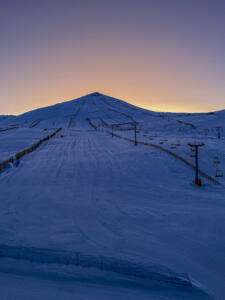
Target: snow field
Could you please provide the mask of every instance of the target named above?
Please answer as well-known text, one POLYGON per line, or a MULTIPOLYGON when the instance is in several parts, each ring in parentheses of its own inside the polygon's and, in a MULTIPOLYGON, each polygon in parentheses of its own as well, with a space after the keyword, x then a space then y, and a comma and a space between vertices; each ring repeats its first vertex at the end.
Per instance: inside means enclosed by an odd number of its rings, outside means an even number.
MULTIPOLYGON (((151 264, 155 266, 165 266, 174 273, 188 273, 195 284, 200 284, 201 288, 213 294, 214 299, 223 300, 225 292, 224 285, 225 271, 224 254, 225 250, 224 185, 218 186, 206 181, 201 189, 193 184, 194 172, 187 166, 162 151, 142 145, 135 146, 121 139, 113 138, 99 129, 95 131, 85 119, 89 118, 95 125, 107 124, 109 131, 112 124, 130 122, 134 120, 141 125, 138 139, 144 142, 152 142, 170 148, 172 144, 181 144, 171 151, 191 160, 186 142, 202 139, 206 145, 200 152, 200 168, 213 177, 214 172, 210 161, 216 152, 223 154, 223 139, 217 140, 214 135, 216 125, 224 120, 219 112, 212 115, 202 115, 160 114, 143 110, 106 96, 91 96, 18 116, 15 121, 21 128, 0 133, 1 140, 0 147, 1 155, 18 152, 33 144, 34 140, 46 135, 45 127, 54 131, 57 127, 63 127, 62 132, 42 145, 35 151, 20 159, 20 164, 0 173, 0 212, 1 244, 22 247, 46 248, 75 253, 90 253, 96 257, 112 257, 119 260, 138 262, 143 266, 151 264), (198 132, 203 132, 205 127, 210 127, 210 134, 205 137, 199 134, 189 125, 184 125, 183 122, 195 124, 198 132), (41 118, 41 122, 29 129, 29 125, 41 118)), ((177 296, 175 288, 173 292, 162 295, 162 299, 201 299, 199 295, 185 291, 181 296, 177 296)), ((132 130, 114 131, 124 137, 134 139, 132 130)), ((4 119, 4 126, 12 125, 12 120, 7 123, 4 119)), ((153 298, 160 296, 160 288, 153 298)), ((222 184, 224 179, 220 178, 222 184)))

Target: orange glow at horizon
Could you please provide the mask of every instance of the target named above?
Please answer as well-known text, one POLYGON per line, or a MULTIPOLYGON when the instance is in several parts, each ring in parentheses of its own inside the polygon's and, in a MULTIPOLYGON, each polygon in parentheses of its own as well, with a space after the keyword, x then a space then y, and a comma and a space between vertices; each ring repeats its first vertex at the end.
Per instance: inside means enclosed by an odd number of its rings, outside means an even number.
POLYGON ((202 109, 201 106, 196 106, 192 111, 188 105, 179 105, 177 108, 176 104, 172 105, 162 105, 152 104, 154 105, 144 104, 149 102, 149 98, 145 98, 139 99, 140 98, 135 99, 133 96, 129 98, 130 97, 120 96, 121 94, 129 95, 129 93, 115 93, 113 94, 109 92, 102 90, 93 89, 88 91, 82 90, 82 93, 80 94, 73 93, 73 96, 68 93, 68 97, 56 97, 52 96, 54 93, 51 94, 52 98, 46 96, 41 100, 43 101, 39 101, 38 96, 34 97, 32 103, 34 103, 33 105, 30 103, 24 107, 25 108, 11 114, 19 115, 30 111, 48 106, 54 105, 60 103, 76 99, 86 95, 97 91, 106 95, 122 100, 126 102, 134 105, 151 111, 162 112, 185 113, 201 113, 219 110, 218 108, 206 109, 202 109), (37 105, 38 102, 41 105, 37 105), (48 98, 48 100, 45 99, 48 98))
POLYGON ((199 1, 156 1, 142 0, 141 4, 137 1, 71 0, 65 1, 22 1, 3 1, 2 5, 0 43, 1 41, 0 96, 0 114, 20 114, 38 108, 47 106, 77 98, 95 91, 126 101, 137 106, 152 110, 178 112, 203 112, 220 110, 225 108, 225 85, 224 34, 225 22, 224 15, 225 3, 221 1, 206 1, 203 6, 199 1))
MULTIPOLYGON (((115 48, 113 41, 105 39, 100 51, 98 46, 89 49, 85 43, 77 48, 78 53, 74 53, 74 45, 59 47, 55 49, 50 47, 26 57, 26 62, 13 62, 8 71, 8 78, 4 83, 2 99, 9 102, 8 107, 1 114, 20 114, 35 109, 78 98, 95 91, 126 101, 130 103, 150 110, 178 112, 204 112, 220 109, 218 105, 214 106, 213 102, 201 102, 205 97, 209 98, 209 91, 205 91, 205 80, 201 76, 201 70, 196 66, 193 74, 189 63, 184 61, 182 56, 172 54, 172 50, 168 48, 166 54, 163 50, 163 45, 150 46, 151 56, 140 46, 133 47, 126 41, 115 48), (170 62, 165 58, 170 52, 170 62), (175 60, 178 65, 175 70, 174 66, 175 60), (137 58, 137 52, 141 53, 137 58)), ((216 86, 211 92, 213 97, 221 98, 220 90, 216 86)))

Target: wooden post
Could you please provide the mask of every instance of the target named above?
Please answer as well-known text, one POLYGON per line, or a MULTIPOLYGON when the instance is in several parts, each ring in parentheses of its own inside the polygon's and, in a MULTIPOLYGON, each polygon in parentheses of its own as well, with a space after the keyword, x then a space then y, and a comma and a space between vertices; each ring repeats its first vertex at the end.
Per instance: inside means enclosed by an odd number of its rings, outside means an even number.
POLYGON ((136 123, 134 126, 134 130, 135 144, 134 144, 136 147, 137 143, 137 132, 136 123))
POLYGON ((79 254, 80 253, 76 252, 76 266, 79 266, 79 254))

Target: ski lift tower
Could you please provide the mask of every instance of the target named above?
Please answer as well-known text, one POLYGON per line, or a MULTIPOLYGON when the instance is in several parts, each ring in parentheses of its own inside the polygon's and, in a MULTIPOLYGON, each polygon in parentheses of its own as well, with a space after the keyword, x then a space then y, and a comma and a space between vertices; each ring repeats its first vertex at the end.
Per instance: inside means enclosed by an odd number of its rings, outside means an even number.
POLYGON ((221 128, 222 130, 221 126, 216 126, 217 133, 218 135, 218 139, 221 139, 221 128))
POLYGON ((197 143, 199 144, 195 143, 193 144, 189 143, 188 145, 194 150, 195 154, 195 184, 200 185, 201 185, 201 180, 199 178, 199 165, 198 161, 199 155, 199 147, 205 146, 205 144, 203 143, 197 143))
POLYGON ((111 134, 113 138, 114 136, 114 128, 119 128, 121 126, 127 125, 131 125, 133 127, 134 131, 134 144, 136 147, 137 143, 137 127, 138 123, 136 122, 128 122, 124 123, 112 124, 111 128, 112 128, 111 134))
POLYGON ((218 155, 214 157, 214 164, 216 168, 216 176, 214 177, 223 177, 223 172, 220 168, 219 170, 220 160, 218 155))

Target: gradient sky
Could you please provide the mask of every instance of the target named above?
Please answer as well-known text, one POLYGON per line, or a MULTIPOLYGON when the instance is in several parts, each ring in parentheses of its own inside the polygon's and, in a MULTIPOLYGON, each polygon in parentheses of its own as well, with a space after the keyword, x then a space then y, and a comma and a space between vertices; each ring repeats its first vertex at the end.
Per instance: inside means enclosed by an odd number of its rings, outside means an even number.
POLYGON ((225 109, 225 0, 219 0, 67 0, 0 0, 0 114, 18 114, 36 108, 76 98, 95 91, 110 95, 149 109, 165 111, 180 111, 195 112, 225 109))

